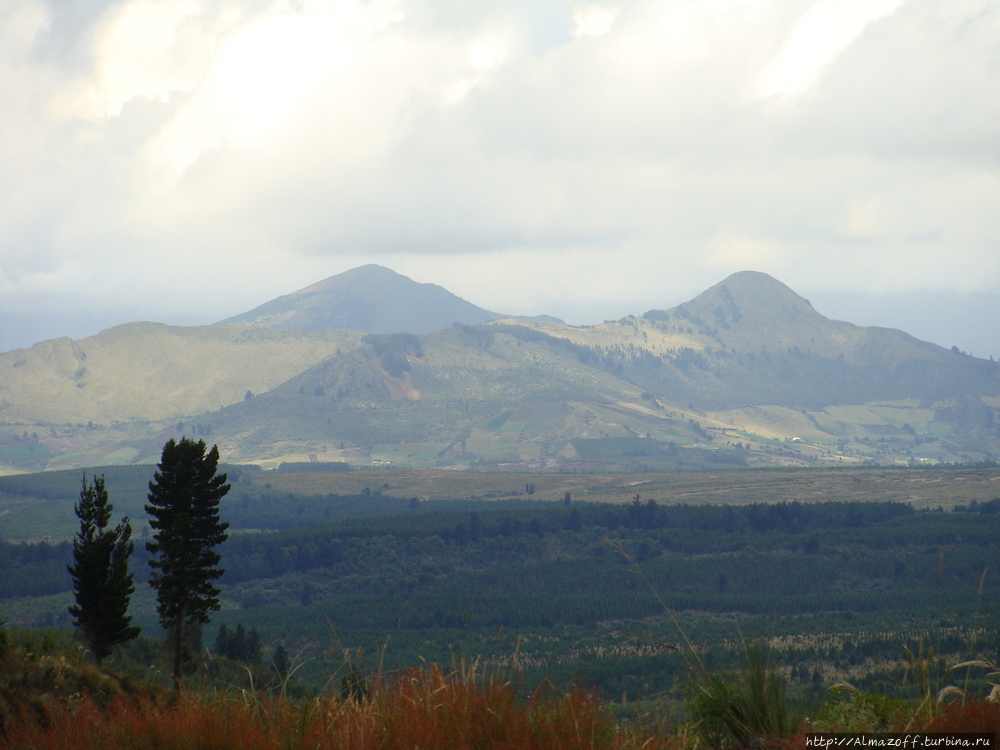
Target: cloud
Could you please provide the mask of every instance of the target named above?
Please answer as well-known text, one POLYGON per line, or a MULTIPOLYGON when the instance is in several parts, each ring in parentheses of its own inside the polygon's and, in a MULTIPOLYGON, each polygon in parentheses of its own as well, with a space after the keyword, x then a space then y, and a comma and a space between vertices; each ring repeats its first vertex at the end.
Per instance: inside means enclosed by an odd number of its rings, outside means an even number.
POLYGON ((599 37, 608 32, 613 24, 618 14, 618 9, 611 7, 594 6, 577 7, 573 13, 574 29, 573 33, 574 37, 599 37))
POLYGON ((381 262, 420 279, 444 284, 479 304, 511 312, 554 312, 583 322, 673 304, 743 267, 767 271, 795 287, 897 292, 923 288, 990 289, 1000 283, 1000 109, 999 14, 989 0, 870 0, 731 0, 579 3, 568 0, 525 0, 497 5, 450 0, 128 0, 71 4, 39 0, 9 0, 0 20, 0 306, 7 310, 101 305, 161 319, 182 304, 188 313, 216 320, 361 262, 381 262))
POLYGON ((864 30, 868 24, 894 12, 905 0, 818 0, 796 22, 791 33, 776 56, 766 64, 751 86, 751 96, 762 99, 774 96, 790 96, 803 94, 811 88, 824 68, 832 63, 864 30))

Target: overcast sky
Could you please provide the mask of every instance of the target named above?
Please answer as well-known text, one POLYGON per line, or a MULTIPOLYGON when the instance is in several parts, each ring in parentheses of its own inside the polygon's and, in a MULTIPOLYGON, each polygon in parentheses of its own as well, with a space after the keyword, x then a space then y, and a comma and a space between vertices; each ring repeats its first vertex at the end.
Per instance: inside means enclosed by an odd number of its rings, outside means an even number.
MULTIPOLYGON (((591 3, 562 0, 121 0, 0 0, 0 322, 0 349, 59 334, 84 335, 116 322, 143 318, 181 324, 213 322, 362 263, 380 263, 419 281, 432 281, 490 310, 524 314, 550 313, 581 324, 678 304, 738 270, 766 271, 814 301, 824 314, 852 320, 850 304, 875 305, 859 323, 882 323, 894 303, 929 314, 920 300, 955 300, 956 291, 1000 314, 1000 4, 993 0, 681 0, 591 3)), ((998 317, 976 322, 952 305, 952 340, 1000 356, 998 317)))

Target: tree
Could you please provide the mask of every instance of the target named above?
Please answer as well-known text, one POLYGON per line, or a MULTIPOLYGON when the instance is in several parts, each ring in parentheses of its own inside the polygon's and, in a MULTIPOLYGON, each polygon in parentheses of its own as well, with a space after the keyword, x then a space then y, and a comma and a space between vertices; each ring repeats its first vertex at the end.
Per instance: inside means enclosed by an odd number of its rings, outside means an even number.
POLYGON ((137 637, 141 629, 130 625, 132 617, 127 614, 131 595, 134 591, 133 578, 128 568, 128 560, 134 550, 129 519, 125 517, 115 528, 109 528, 113 505, 109 500, 103 476, 95 477, 89 485, 84 473, 79 502, 73 507, 80 522, 80 529, 73 541, 73 564, 67 567, 72 579, 76 604, 68 607, 75 624, 99 665, 119 645, 137 637))
POLYGON ((5 659, 12 646, 10 637, 6 629, 6 623, 1 614, 0 616, 0 659, 5 659))
POLYGON ((288 677, 291 667, 290 657, 283 643, 280 643, 272 655, 272 667, 280 680, 284 681, 288 677))
POLYGON ((225 474, 217 474, 219 455, 217 445, 207 452, 204 440, 194 441, 185 437, 178 442, 172 438, 165 444, 154 480, 150 483, 146 511, 151 517, 150 525, 154 532, 154 541, 145 545, 152 556, 150 585, 157 591, 157 612, 173 652, 173 678, 175 692, 179 692, 182 667, 194 656, 185 644, 184 633, 193 626, 208 623, 210 613, 218 610, 220 589, 213 584, 225 572, 217 566, 221 559, 215 548, 227 538, 228 523, 220 522, 219 502, 231 489, 225 474))
POLYGON ((248 632, 240 622, 235 630, 231 630, 224 624, 220 626, 215 643, 215 652, 220 656, 254 665, 260 664, 262 640, 260 635, 256 628, 251 628, 248 632))

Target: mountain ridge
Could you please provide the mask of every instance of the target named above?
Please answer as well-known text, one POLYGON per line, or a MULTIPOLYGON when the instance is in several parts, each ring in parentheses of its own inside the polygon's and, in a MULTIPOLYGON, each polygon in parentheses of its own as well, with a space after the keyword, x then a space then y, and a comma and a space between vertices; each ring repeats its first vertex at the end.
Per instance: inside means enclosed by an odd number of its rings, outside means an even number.
MULTIPOLYGON (((895 460, 943 460, 1000 455, 994 412, 1000 408, 1000 367, 920 340, 898 330, 859 326, 826 318, 790 288, 765 273, 746 271, 734 274, 680 305, 591 326, 568 326, 555 320, 496 318, 472 325, 453 320, 430 332, 322 330, 308 331, 239 323, 183 328, 144 322, 113 327, 85 340, 55 339, 0 355, 0 466, 92 464, 101 453, 126 461, 149 460, 160 438, 186 425, 218 441, 227 460, 267 461, 277 456, 324 456, 324 460, 396 461, 411 465, 502 463, 563 466, 597 455, 587 441, 650 439, 657 445, 704 445, 726 457, 736 444, 759 446, 771 461, 802 462, 893 455, 895 460), (810 441, 790 449, 775 437, 810 441)), ((419 285, 387 269, 370 266, 329 278, 255 308, 257 322, 271 314, 298 318, 303 328, 341 319, 329 292, 369 285, 368 302, 390 296, 394 284, 454 302, 458 298, 435 285, 419 285)))

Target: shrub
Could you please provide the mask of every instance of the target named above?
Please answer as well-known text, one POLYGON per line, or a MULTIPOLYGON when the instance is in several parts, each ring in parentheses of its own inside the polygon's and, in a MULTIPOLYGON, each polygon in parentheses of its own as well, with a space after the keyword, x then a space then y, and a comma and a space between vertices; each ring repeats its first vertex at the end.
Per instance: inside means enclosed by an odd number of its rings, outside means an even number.
POLYGON ((903 701, 872 693, 858 691, 847 685, 832 687, 833 700, 826 704, 811 728, 816 731, 871 732, 888 732, 901 730, 906 726, 913 714, 913 708, 903 701))

